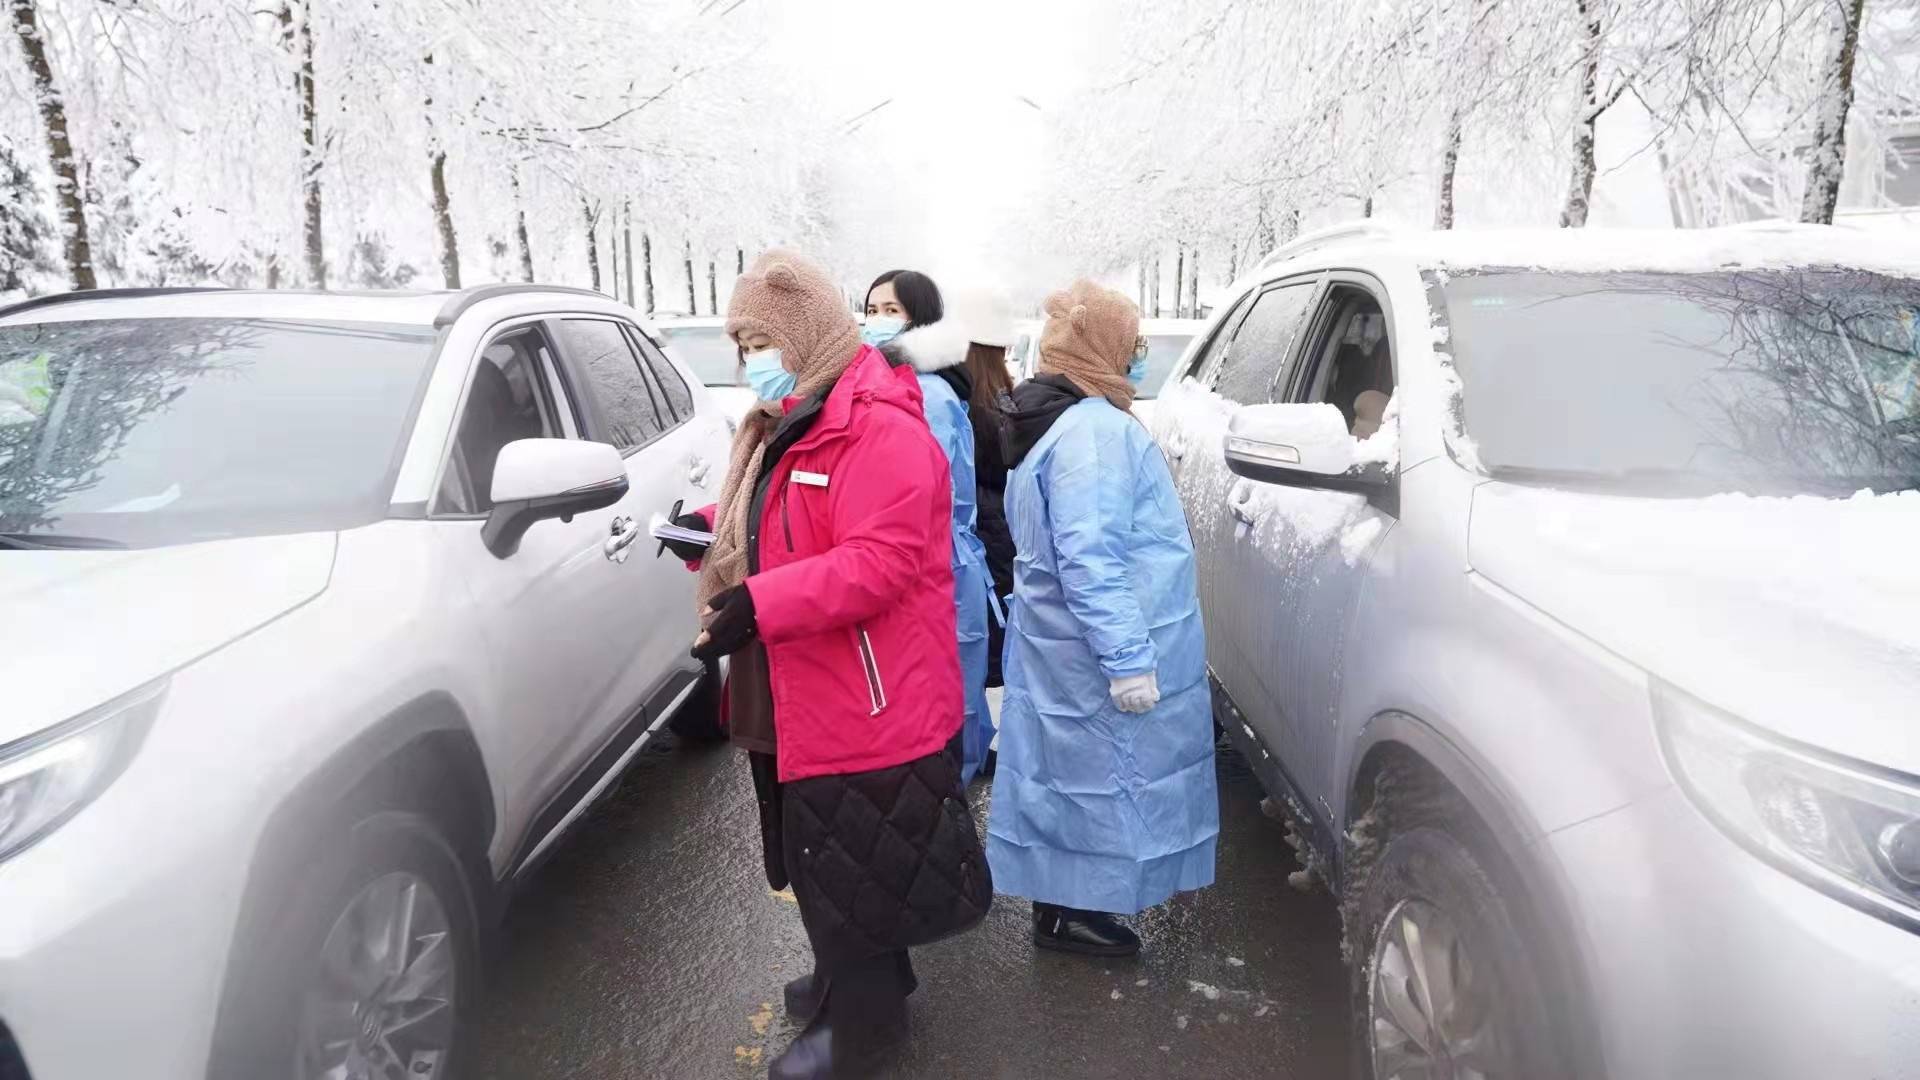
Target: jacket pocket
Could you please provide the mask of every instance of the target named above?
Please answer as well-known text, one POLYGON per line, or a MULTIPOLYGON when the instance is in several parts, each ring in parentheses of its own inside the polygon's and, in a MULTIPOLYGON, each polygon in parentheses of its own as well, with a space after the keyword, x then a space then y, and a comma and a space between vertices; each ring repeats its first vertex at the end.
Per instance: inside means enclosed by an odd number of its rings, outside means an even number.
POLYGON ((791 499, 791 491, 783 491, 780 499, 781 521, 787 553, 795 553, 795 548, 789 513, 789 506, 791 499))
POLYGON ((859 655, 870 698, 871 716, 878 716, 887 706, 886 691, 870 638, 863 624, 854 626, 855 642, 859 655))

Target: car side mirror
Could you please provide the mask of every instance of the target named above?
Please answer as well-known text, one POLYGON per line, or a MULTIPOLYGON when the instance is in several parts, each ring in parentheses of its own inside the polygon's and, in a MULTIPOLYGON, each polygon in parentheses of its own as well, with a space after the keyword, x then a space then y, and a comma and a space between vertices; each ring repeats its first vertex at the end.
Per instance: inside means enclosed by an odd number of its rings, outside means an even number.
POLYGON ((540 521, 553 518, 570 519, 573 515, 611 506, 626 495, 629 485, 625 464, 617 450, 606 444, 578 440, 535 438, 509 442, 497 455, 491 490, 493 508, 483 527, 482 538, 490 552, 502 560, 514 554, 527 530, 540 521))
POLYGON ((1342 414, 1333 404, 1269 404, 1244 406, 1233 414, 1224 443, 1225 460, 1231 472, 1251 479, 1290 486, 1330 489, 1370 494, 1390 484, 1391 474, 1382 462, 1361 460, 1360 442, 1352 436, 1342 414))

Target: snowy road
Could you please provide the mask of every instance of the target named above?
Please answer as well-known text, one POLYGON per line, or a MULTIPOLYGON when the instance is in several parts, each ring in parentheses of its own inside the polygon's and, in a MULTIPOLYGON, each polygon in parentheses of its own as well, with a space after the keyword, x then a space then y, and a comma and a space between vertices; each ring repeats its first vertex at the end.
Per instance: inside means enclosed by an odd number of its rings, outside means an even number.
MULTIPOLYGON (((744 764, 726 749, 694 748, 647 754, 532 882, 510 916, 479 1025, 477 1076, 493 1080, 655 1078, 732 1080, 760 1076, 794 1032, 779 1009, 780 987, 808 963, 804 938, 792 900, 770 893, 759 870, 753 805, 744 764)), ((1300 895, 1284 883, 1294 864, 1277 825, 1260 815, 1258 787, 1231 753, 1220 758, 1223 806, 1218 886, 1170 904, 1140 922, 1146 949, 1137 961, 1105 962, 1033 952, 1025 902, 1000 900, 985 927, 914 955, 923 986, 912 1000, 913 1044, 894 1075, 901 1078, 1322 1077, 1343 1076, 1345 1017, 1336 917, 1326 894, 1300 895)))

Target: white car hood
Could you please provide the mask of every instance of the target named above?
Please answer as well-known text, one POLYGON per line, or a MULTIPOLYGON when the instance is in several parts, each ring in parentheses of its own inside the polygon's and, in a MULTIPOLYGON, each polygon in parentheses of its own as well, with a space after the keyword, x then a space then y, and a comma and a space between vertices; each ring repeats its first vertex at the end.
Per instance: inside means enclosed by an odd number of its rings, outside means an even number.
POLYGON ((1473 570, 1614 653, 1707 702, 1788 737, 1871 762, 1920 775, 1920 726, 1914 722, 1920 695, 1920 492, 1832 499, 1722 496, 1700 499, 1652 499, 1564 492, 1489 483, 1476 490, 1468 557, 1473 570))
POLYGON ((240 539, 127 551, 46 551, 0 550, 0 712, 0 745, 59 723, 197 659, 316 596, 326 587, 333 564, 335 533, 240 539))

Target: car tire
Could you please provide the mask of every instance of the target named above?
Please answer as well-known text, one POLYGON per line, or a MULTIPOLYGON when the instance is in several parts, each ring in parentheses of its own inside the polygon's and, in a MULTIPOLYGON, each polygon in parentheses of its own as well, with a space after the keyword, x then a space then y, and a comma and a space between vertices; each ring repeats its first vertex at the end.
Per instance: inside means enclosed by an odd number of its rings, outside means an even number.
MULTIPOLYGON (((253 1080, 264 1077, 318 1078, 350 1058, 359 1062, 399 1061, 392 1074, 427 1080, 457 1075, 463 1033, 479 1000, 479 942, 477 910, 470 881, 455 850, 429 817, 407 811, 378 811, 346 826, 327 829, 305 872, 288 882, 258 950, 239 973, 249 1016, 237 1044, 218 1049, 209 1077, 253 1080)), ((375 1068, 363 1073, 349 1066, 343 1075, 389 1076, 375 1068)))
POLYGON ((717 661, 706 661, 706 669, 699 685, 668 722, 668 729, 682 741, 708 743, 726 740, 727 734, 721 722, 722 698, 724 691, 724 674, 717 661))
POLYGON ((1422 1071, 1421 1059, 1470 1063, 1491 1080, 1558 1075, 1563 1066, 1530 940, 1486 860, 1445 825, 1426 824, 1389 835, 1361 881, 1348 920, 1355 1034, 1353 1074, 1364 1080, 1453 1074, 1444 1070, 1422 1071))

